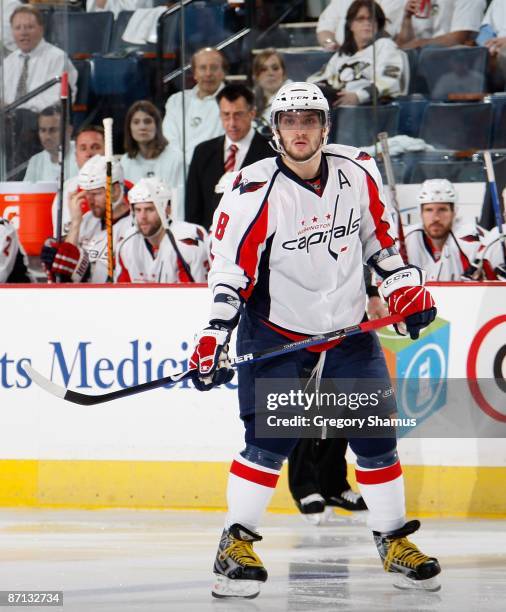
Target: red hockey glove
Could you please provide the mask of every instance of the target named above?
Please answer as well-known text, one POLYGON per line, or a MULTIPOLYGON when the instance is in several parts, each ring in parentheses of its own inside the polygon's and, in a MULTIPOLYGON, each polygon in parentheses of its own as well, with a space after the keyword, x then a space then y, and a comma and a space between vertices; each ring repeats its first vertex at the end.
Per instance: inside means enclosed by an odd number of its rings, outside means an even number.
MULTIPOLYGON (((417 339, 421 329, 429 325, 435 318, 437 311, 431 294, 423 285, 425 281, 425 272, 415 266, 406 266, 395 271, 383 281, 379 289, 388 302, 390 314, 401 314, 405 319, 405 325, 412 339, 417 339)), ((401 329, 396 326, 396 330, 400 335, 404 335, 401 329)))
POLYGON ((211 325, 196 335, 196 343, 194 352, 190 360, 189 368, 196 370, 193 380, 195 387, 201 391, 207 391, 214 387, 230 382, 235 374, 228 360, 228 343, 230 339, 231 331, 227 328, 217 325, 211 325))

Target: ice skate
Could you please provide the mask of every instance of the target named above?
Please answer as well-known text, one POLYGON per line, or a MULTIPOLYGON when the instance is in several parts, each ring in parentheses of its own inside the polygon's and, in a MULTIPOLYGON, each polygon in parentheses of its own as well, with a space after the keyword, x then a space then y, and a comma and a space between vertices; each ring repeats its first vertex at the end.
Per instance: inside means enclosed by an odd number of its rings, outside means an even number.
POLYGON ((440 585, 437 576, 441 570, 437 559, 425 555, 412 543, 406 537, 419 529, 421 523, 417 520, 407 522, 402 528, 388 534, 383 534, 379 532, 373 531, 374 539, 385 570, 399 575, 394 582, 394 586, 401 589, 422 589, 430 591, 439 591, 440 585))
POLYGON ((326 505, 340 508, 351 511, 363 511, 367 510, 367 506, 362 496, 351 489, 349 489, 336 496, 329 496, 325 501, 326 505))
POLYGON ((253 542, 263 540, 260 535, 237 523, 224 530, 219 545, 214 565, 215 580, 212 592, 213 596, 218 598, 239 597, 251 599, 257 596, 260 591, 260 583, 267 581, 267 572, 260 559, 253 551, 253 542))

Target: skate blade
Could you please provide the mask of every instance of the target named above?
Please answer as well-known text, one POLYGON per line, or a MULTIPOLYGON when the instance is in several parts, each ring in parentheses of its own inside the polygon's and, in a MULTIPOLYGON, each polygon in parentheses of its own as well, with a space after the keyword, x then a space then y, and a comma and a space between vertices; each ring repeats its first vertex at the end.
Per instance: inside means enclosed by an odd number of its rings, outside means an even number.
POLYGON ((310 524, 314 526, 321 526, 327 524, 332 521, 333 514, 333 509, 329 507, 326 507, 323 513, 318 513, 301 514, 305 521, 310 524))
POLYGON ((394 579, 393 586, 401 590, 423 590, 431 592, 436 592, 441 589, 441 585, 436 575, 435 576, 425 580, 413 580, 403 575, 399 575, 394 579))
POLYGON ((215 575, 215 580, 211 595, 216 598, 224 598, 235 597, 249 599, 253 599, 259 595, 261 582, 254 580, 236 580, 230 579, 222 575, 215 575))

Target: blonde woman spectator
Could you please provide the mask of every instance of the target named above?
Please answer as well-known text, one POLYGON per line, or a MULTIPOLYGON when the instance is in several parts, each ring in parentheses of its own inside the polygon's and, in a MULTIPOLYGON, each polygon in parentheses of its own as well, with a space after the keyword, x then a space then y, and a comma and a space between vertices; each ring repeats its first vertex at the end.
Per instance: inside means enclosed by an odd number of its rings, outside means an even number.
POLYGON ((402 53, 397 46, 384 32, 386 17, 378 3, 373 9, 374 0, 355 0, 350 6, 346 18, 344 41, 340 49, 320 71, 308 78, 309 82, 327 84, 326 94, 330 99, 335 96, 334 105, 354 105, 370 103, 374 97, 374 88, 376 87, 378 97, 383 98, 398 95, 402 89, 401 81, 403 62, 402 53), (374 71, 374 60, 376 65, 374 71))
POLYGON ((254 89, 257 117, 257 122, 262 128, 265 126, 270 130, 270 121, 271 103, 280 87, 286 83, 291 82, 287 79, 286 66, 282 54, 277 51, 273 48, 267 48, 255 56, 252 69, 253 79, 255 85, 254 89))
POLYGON ((142 179, 155 177, 174 187, 177 192, 177 203, 173 201, 172 208, 174 217, 179 219, 178 212, 182 213, 183 206, 182 202, 183 169, 181 152, 175 146, 170 146, 162 131, 162 119, 159 111, 150 101, 142 100, 133 104, 128 111, 125 121, 124 140, 124 147, 126 152, 121 159, 121 163, 126 180, 136 183, 142 179))

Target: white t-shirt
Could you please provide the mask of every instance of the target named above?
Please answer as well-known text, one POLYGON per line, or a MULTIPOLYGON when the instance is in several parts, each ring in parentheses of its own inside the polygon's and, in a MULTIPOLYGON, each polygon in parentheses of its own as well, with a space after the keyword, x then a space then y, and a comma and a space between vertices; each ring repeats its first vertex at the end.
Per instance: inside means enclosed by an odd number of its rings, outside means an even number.
MULTIPOLYGON (((481 21, 486 5, 485 0, 431 0, 431 14, 428 19, 412 18, 412 23, 416 38, 431 38, 456 31, 479 31, 481 21)), ((331 4, 323 11, 318 22, 317 31, 334 31, 337 43, 342 44, 344 37, 344 25, 347 12, 353 0, 332 0, 331 4)), ((406 0, 378 0, 388 20, 385 29, 393 37, 399 33, 401 26, 406 0)))
POLYGON ((110 11, 114 13, 115 19, 121 11, 131 11, 142 8, 152 8, 153 4, 153 0, 107 0, 104 7, 102 8, 97 7, 96 0, 86 0, 86 11, 89 12, 110 11))
MULTIPOLYGON (((222 89, 223 85, 218 88, 214 95, 207 96, 201 99, 197 96, 198 86, 184 91, 185 109, 185 145, 186 165, 189 166, 195 146, 202 142, 213 138, 222 135, 224 131, 220 118, 218 105, 216 99, 216 94, 222 89)), ((172 147, 182 151, 183 145, 183 132, 182 128, 183 120, 183 92, 178 92, 169 97, 166 104, 166 112, 163 122, 163 132, 172 147)))
POLYGON ((131 158, 125 153, 121 159, 121 163, 124 173, 125 179, 134 184, 144 178, 155 177, 165 182, 171 189, 175 190, 175 196, 171 201, 171 216, 175 219, 183 219, 184 215, 184 175, 182 157, 182 152, 173 146, 168 145, 157 158, 151 159, 146 159, 139 153, 135 158, 131 158))
MULTIPOLYGON (((27 91, 30 92, 55 77, 61 75, 65 69, 68 73, 68 80, 74 100, 78 91, 76 87, 78 75, 77 71, 64 51, 42 39, 38 45, 28 54, 30 58, 28 64, 27 91)), ((24 65, 24 55, 18 48, 5 59, 3 68, 4 82, 4 104, 10 104, 15 100, 17 87, 24 65)), ((60 86, 57 82, 55 85, 31 99, 19 107, 29 109, 35 112, 39 112, 45 108, 60 101, 60 86)))
MULTIPOLYGON (((318 21, 317 32, 326 31, 330 31, 335 33, 335 37, 338 44, 342 44, 344 40, 344 31, 346 15, 353 0, 332 0, 328 7, 322 12, 318 21)), ((385 29, 392 37, 399 32, 405 1, 406 0, 378 0, 378 3, 382 8, 387 18, 385 29)))
POLYGON ((311 82, 327 81, 333 88, 339 91, 354 92, 358 97, 360 103, 366 103, 371 99, 370 88, 374 80, 380 96, 395 96, 401 92, 401 83, 403 63, 402 52, 390 38, 380 38, 375 43, 359 51, 352 56, 335 53, 321 71, 310 76, 307 80, 311 82), (376 50, 376 74, 373 73, 373 46, 376 50))
POLYGON ((484 25, 489 24, 494 31, 497 37, 506 37, 506 4, 505 0, 492 0, 484 17, 482 24, 484 25))
MULTIPOLYGON (((58 162, 53 162, 49 153, 45 149, 30 158, 25 175, 23 180, 34 182, 45 181, 58 182, 60 177, 60 166, 58 162)), ((71 178, 78 174, 78 168, 75 156, 75 144, 71 142, 66 156, 65 165, 65 178, 71 178)))

